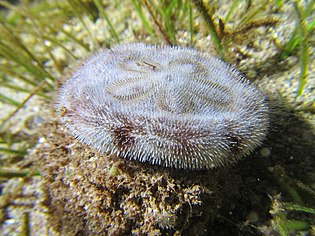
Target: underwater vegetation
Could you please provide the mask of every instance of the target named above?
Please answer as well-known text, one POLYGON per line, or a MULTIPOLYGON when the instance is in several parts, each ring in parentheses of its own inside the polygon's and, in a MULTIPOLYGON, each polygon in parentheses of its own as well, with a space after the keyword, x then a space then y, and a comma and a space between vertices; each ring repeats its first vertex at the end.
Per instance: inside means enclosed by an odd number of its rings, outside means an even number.
MULTIPOLYGON (((266 0, 257 2, 242 0, 226 1, 223 5, 219 1, 183 0, 129 0, 122 6, 121 1, 105 1, 99 0, 35 1, 21 0, 14 4, 7 1, 0 1, 0 102, 1 106, 0 125, 0 179, 2 194, 0 198, 1 210, 0 217, 1 231, 8 235, 16 230, 9 222, 13 219, 13 212, 20 211, 21 215, 17 219, 18 231, 26 235, 36 231, 31 222, 35 220, 33 205, 27 202, 27 186, 35 186, 39 189, 44 189, 43 204, 51 218, 54 230, 68 233, 77 224, 83 234, 94 233, 93 225, 103 221, 97 217, 100 212, 108 222, 115 220, 113 229, 105 224, 100 226, 100 230, 106 229, 114 233, 188 234, 196 233, 199 228, 211 235, 229 233, 289 235, 315 232, 314 179, 314 127, 305 120, 305 116, 314 117, 314 99, 297 109, 292 104, 302 104, 309 95, 312 99, 310 82, 314 76, 314 1, 300 1, 266 0), (76 64, 103 48, 111 48, 119 43, 140 42, 151 44, 164 44, 195 48, 210 53, 235 66, 261 89, 265 83, 277 84, 277 78, 294 68, 298 71, 287 74, 297 79, 288 83, 289 92, 280 93, 281 101, 289 106, 281 107, 281 112, 272 112, 271 121, 275 115, 277 127, 271 129, 263 148, 253 153, 254 158, 240 161, 236 166, 210 172, 175 172, 121 160, 110 157, 106 160, 79 145, 64 133, 51 108, 55 102, 56 91, 76 64), (82 215, 83 219, 73 218, 72 224, 61 226, 58 217, 60 213, 65 213, 66 219, 71 219, 72 214, 82 215), (75 195, 86 207, 70 205, 75 201, 71 194, 75 195), (284 102, 291 94, 294 99, 290 102, 284 102), (45 179, 43 186, 33 184, 45 179), (51 204, 55 204, 57 210, 53 213, 51 204), (87 165, 93 173, 86 171, 87 165), (99 170, 96 166, 101 166, 104 171, 99 170), (111 197, 104 198, 104 193, 111 197), (126 204, 119 205, 124 200, 126 204)), ((288 85, 283 84, 274 90, 280 90, 288 85)), ((271 101, 276 100, 271 93, 271 101)))

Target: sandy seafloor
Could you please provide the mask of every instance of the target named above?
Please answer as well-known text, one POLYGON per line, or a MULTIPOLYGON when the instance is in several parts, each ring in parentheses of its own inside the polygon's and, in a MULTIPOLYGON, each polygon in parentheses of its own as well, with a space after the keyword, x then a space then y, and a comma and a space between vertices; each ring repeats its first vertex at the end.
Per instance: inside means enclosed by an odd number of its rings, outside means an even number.
MULTIPOLYGON (((292 201, 285 186, 288 182, 293 189, 297 188, 309 199, 311 194, 315 192, 315 138, 315 100, 315 60, 314 33, 309 35, 310 49, 309 71, 306 85, 303 94, 296 99, 296 93, 300 71, 299 60, 295 54, 283 61, 279 61, 279 45, 283 45, 289 38, 295 26, 296 19, 290 2, 279 11, 268 10, 266 15, 261 18, 275 18, 279 22, 274 26, 262 26, 249 31, 233 44, 228 46, 229 60, 265 94, 270 104, 271 128, 266 140, 249 158, 222 172, 227 175, 230 170, 232 176, 242 176, 241 181, 246 178, 247 187, 242 186, 236 189, 251 192, 258 192, 251 194, 257 199, 243 198, 253 202, 247 202, 246 212, 240 213, 235 213, 240 205, 245 203, 241 199, 244 193, 237 193, 229 195, 230 199, 221 201, 227 209, 223 206, 219 218, 212 221, 222 226, 226 223, 226 228, 231 228, 231 224, 235 224, 241 233, 241 225, 252 224, 261 235, 277 234, 272 230, 272 217, 268 213, 272 208, 272 199, 281 195, 284 201, 292 201), (266 204, 269 197, 269 205, 257 207, 254 204, 266 204), (260 212, 261 208, 265 208, 264 213, 260 212), (249 172, 237 175, 241 171, 249 172), (267 179, 275 181, 268 183, 267 179), (300 190, 307 187, 309 190, 300 190), (235 223, 235 219, 241 220, 235 223)), ((59 235, 55 228, 49 226, 49 212, 51 212, 43 202, 47 197, 46 190, 43 185, 48 176, 36 176, 36 177, 1 179, 0 218, 0 235, 7 235, 38 235, 59 235)), ((44 102, 39 98, 35 97, 12 118, 12 133, 23 133, 27 137, 36 138, 37 144, 34 148, 29 150, 29 155, 20 163, 15 164, 9 168, 18 168, 32 162, 35 156, 45 153, 41 148, 49 148, 52 144, 47 141, 47 133, 41 129, 46 123, 55 123, 57 119, 52 111, 51 103, 44 102)), ((123 43, 138 41, 149 43, 161 43, 163 40, 153 39, 142 33, 143 29, 137 15, 129 3, 123 8, 108 7, 112 22, 123 43)), ((194 36, 195 48, 206 51, 213 46, 205 27, 201 26, 202 19, 197 16, 196 21, 197 28, 201 30, 194 36)), ((99 42, 105 41, 104 35, 108 35, 108 27, 102 18, 93 22, 87 18, 83 18, 86 23, 99 42)), ((93 51, 97 51, 89 41, 89 37, 81 23, 78 19, 73 19, 69 25, 65 23, 64 28, 76 32, 77 37, 89 44, 93 51)), ((216 227, 211 231, 211 220, 206 221, 203 216, 202 220, 210 224, 201 224, 204 228, 204 235, 224 235, 224 229, 220 233, 216 227)), ((189 44, 189 33, 184 30, 178 30, 177 37, 179 44, 183 46, 189 44)), ((27 95, 0 87, 2 93, 6 93, 18 100, 22 100, 27 95)), ((56 47, 51 49, 55 56, 63 61, 68 61, 60 47, 56 47)), ((6 117, 12 111, 12 107, 1 102, 1 118, 6 117)), ((228 5, 218 5, 216 16, 225 16, 228 5)), ((176 228, 168 230, 166 226, 167 231, 152 231, 152 236, 160 233, 181 234, 176 228)), ((307 221, 314 226, 314 215, 306 214, 307 221)), ((73 49, 80 59, 85 57, 80 50, 73 49)), ((222 186, 228 187, 228 177, 222 177, 224 184, 222 186)), ((311 200, 307 200, 306 204, 314 209, 314 205, 308 204, 314 201, 314 194, 311 200)), ((67 70, 71 70, 73 64, 79 64, 72 60, 67 70)), ((65 42, 66 47, 73 48, 70 42, 65 42)), ((183 235, 193 232, 183 230, 183 235)), ((233 22, 226 27, 233 29, 233 22)), ((28 35, 30 43, 34 40, 28 35)), ((0 158, 5 158, 2 153, 0 158)), ((40 51, 40 48, 33 48, 40 51)))

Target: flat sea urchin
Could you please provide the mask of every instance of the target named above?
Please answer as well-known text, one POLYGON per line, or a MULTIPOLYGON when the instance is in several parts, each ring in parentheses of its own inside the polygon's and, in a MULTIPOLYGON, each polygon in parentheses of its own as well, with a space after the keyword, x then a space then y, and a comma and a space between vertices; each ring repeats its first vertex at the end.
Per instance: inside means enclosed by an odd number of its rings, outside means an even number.
POLYGON ((262 94, 234 69, 223 62, 204 53, 192 49, 166 46, 151 46, 138 43, 117 46, 94 55, 75 71, 70 79, 61 87, 57 104, 57 110, 70 133, 80 141, 95 148, 101 152, 169 167, 191 169, 209 169, 233 162, 250 153, 265 137, 268 126, 268 110, 262 94))

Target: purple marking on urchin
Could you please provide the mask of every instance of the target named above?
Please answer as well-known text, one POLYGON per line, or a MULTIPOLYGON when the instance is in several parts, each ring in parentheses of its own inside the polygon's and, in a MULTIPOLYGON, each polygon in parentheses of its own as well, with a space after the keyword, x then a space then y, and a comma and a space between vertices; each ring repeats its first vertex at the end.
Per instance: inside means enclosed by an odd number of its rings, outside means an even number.
POLYGON ((191 169, 208 169, 234 162, 253 151, 265 138, 268 127, 268 109, 262 94, 234 69, 223 62, 205 53, 186 48, 163 46, 150 46, 138 43, 117 46, 94 55, 75 71, 72 76, 60 89, 57 105, 57 110, 70 133, 80 141, 93 147, 103 153, 108 153, 123 157, 168 167, 191 169))

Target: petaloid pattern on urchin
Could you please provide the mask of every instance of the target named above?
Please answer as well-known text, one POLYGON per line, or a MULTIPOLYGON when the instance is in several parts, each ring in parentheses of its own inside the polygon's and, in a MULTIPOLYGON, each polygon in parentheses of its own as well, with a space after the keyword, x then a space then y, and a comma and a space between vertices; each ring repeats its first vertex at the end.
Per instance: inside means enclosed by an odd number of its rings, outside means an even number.
POLYGON ((61 87, 57 104, 57 110, 70 133, 80 141, 95 148, 101 152, 169 167, 191 169, 208 169, 232 163, 251 152, 265 137, 268 126, 268 109, 261 93, 236 71, 221 61, 201 52, 192 49, 166 46, 150 46, 138 43, 117 46, 94 55, 75 71, 70 79, 61 87))

